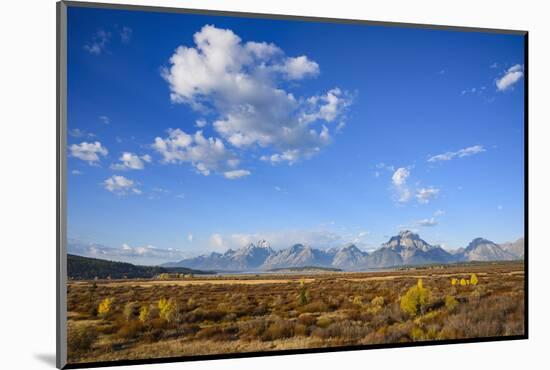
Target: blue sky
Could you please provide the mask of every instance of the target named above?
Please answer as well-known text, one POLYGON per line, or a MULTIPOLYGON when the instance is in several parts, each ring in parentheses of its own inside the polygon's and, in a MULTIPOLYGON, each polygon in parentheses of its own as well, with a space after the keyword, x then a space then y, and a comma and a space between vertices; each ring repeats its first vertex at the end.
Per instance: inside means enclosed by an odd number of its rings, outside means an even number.
POLYGON ((523 37, 513 35, 287 21, 76 8, 68 8, 68 238, 109 251, 110 258, 143 263, 154 263, 242 245, 258 239, 266 239, 277 249, 301 241, 322 248, 353 242, 365 249, 375 248, 403 228, 417 230, 426 241, 451 248, 462 247, 478 235, 501 243, 523 237, 524 137, 523 37))

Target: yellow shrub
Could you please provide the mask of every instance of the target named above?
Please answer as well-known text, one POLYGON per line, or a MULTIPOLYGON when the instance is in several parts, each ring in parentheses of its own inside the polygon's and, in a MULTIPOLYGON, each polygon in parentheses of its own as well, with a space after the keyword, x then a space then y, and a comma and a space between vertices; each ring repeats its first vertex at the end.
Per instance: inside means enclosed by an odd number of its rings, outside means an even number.
POLYGON ((450 311, 453 311, 457 306, 459 302, 456 299, 456 298, 450 295, 447 295, 445 298, 445 304, 446 308, 450 311))
POLYGON ((380 307, 384 305, 384 297, 380 296, 376 296, 378 297, 373 298, 371 302, 372 305, 374 306, 378 306, 380 307))
POLYGON ((100 303, 97 311, 99 316, 103 318, 104 318, 109 315, 110 311, 111 312, 113 300, 112 298, 104 298, 100 303))
POLYGON ((159 275, 159 279, 164 280, 168 280, 170 279, 170 275, 167 273, 162 273, 159 275))
POLYGON ((145 306, 141 306, 139 314, 139 320, 144 323, 145 322, 149 319, 150 315, 150 310, 148 305, 143 305, 145 306))
POLYGON ((423 287, 422 279, 419 279, 416 286, 413 287, 408 290, 405 295, 401 298, 400 305, 401 310, 408 314, 412 316, 416 316, 420 313, 423 314, 426 306, 431 299, 431 293, 428 289, 423 287))
POLYGON ((457 286, 458 280, 456 278, 452 278, 451 281, 451 285, 455 286, 456 284, 457 286))
POLYGON ((467 282, 463 277, 460 281, 460 285, 463 286, 467 285, 467 282))
POLYGON ((161 298, 158 303, 159 315, 160 318, 168 322, 172 322, 175 321, 177 314, 177 305, 174 299, 172 297, 168 300, 164 298, 161 298))
POLYGON ((475 274, 471 274, 470 281, 471 284, 473 285, 477 285, 478 283, 478 279, 476 275, 475 274))
POLYGON ((359 296, 355 296, 353 300, 353 304, 361 306, 363 304, 362 299, 363 298, 359 296))

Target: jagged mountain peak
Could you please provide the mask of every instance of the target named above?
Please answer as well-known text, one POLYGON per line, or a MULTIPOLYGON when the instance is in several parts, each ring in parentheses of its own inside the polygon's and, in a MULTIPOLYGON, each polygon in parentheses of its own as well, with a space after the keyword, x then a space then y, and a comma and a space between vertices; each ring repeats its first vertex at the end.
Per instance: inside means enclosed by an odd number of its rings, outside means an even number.
POLYGON ((237 250, 237 254, 247 254, 255 251, 256 250, 262 251, 266 251, 270 253, 273 252, 273 251, 269 243, 265 240, 259 240, 258 242, 254 243, 249 243, 249 244, 242 247, 237 250))
POLYGON ((355 244, 351 243, 350 243, 343 246, 338 250, 340 251, 361 251, 355 244))
POLYGON ((420 239, 419 235, 409 230, 402 230, 398 232, 398 237, 403 238, 416 239, 420 239))
POLYGON ((481 237, 477 237, 470 242, 466 249, 473 248, 477 247, 478 245, 485 244, 495 245, 497 244, 487 239, 481 237))
POLYGON ((407 230, 403 230, 398 233, 398 235, 391 237, 389 241, 383 245, 383 247, 392 249, 396 250, 407 249, 418 249, 426 251, 436 248, 428 243, 421 239, 419 235, 411 231, 407 230))
POLYGON ((482 261, 505 260, 513 260, 517 258, 516 256, 509 252, 503 249, 495 243, 489 240, 484 238, 480 237, 473 239, 465 249, 462 255, 462 259, 469 261, 482 261))
POLYGON ((169 264, 173 266, 181 266, 206 270, 231 271, 252 271, 269 270, 275 268, 281 268, 311 266, 326 267, 336 267, 346 270, 356 271, 371 268, 379 268, 409 265, 444 263, 459 261, 485 261, 508 260, 522 258, 524 247, 522 238, 517 242, 499 246, 493 242, 484 238, 476 238, 465 248, 458 249, 451 254, 438 245, 431 245, 425 241, 417 234, 408 230, 403 230, 391 238, 378 249, 368 253, 360 249, 353 243, 329 249, 319 249, 304 243, 297 243, 283 249, 273 250, 267 241, 263 240, 248 244, 236 250, 231 249, 222 254, 217 252, 169 264))

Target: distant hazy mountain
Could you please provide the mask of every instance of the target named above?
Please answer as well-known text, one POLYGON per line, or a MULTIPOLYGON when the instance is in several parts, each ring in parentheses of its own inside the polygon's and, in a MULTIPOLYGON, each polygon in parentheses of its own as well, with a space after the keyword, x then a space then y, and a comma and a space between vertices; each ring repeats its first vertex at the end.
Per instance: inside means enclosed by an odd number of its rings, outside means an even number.
POLYGON ((420 238, 419 235, 409 231, 401 231, 398 235, 393 237, 379 249, 372 253, 367 258, 367 267, 372 268, 377 268, 404 265, 426 264, 437 263, 447 263, 456 261, 456 257, 444 250, 439 246, 432 246, 420 238))
POLYGON ((276 253, 264 239, 256 243, 252 243, 236 250, 229 249, 224 253, 213 252, 207 255, 204 255, 193 258, 184 259, 178 262, 162 264, 165 267, 184 267, 223 271, 237 271, 258 270, 268 258, 276 253))
POLYGON ((524 239, 525 238, 521 238, 517 240, 518 241, 499 244, 500 248, 507 252, 512 254, 516 257, 523 260, 525 252, 524 239))
POLYGON ((313 266, 330 267, 332 262, 333 254, 331 251, 325 251, 313 248, 309 246, 301 244, 296 244, 289 248, 280 250, 274 254, 269 256, 261 266, 263 270, 268 270, 278 268, 309 266, 313 266))
POLYGON ((367 261, 368 253, 360 250, 358 247, 353 244, 351 244, 336 250, 332 259, 332 263, 331 264, 333 267, 345 270, 349 270, 360 269, 366 267, 367 261))
POLYGON ((485 261, 506 260, 510 260, 519 259, 515 255, 502 249, 500 246, 493 242, 486 239, 480 238, 476 238, 468 245, 460 256, 462 260, 467 261, 485 261))
POLYGON ((419 235, 410 231, 403 231, 392 237, 378 249, 369 254, 352 244, 341 247, 326 250, 314 248, 308 245, 298 243, 290 247, 276 251, 271 248, 267 242, 263 240, 246 246, 236 250, 231 249, 222 254, 215 252, 201 256, 162 265, 168 267, 185 267, 204 270, 229 271, 263 271, 288 268, 311 267, 336 268, 349 271, 402 266, 406 265, 439 264, 466 261, 490 261, 519 259, 522 254, 523 239, 500 246, 488 240, 480 238, 473 240, 466 248, 462 248, 449 252, 437 245, 431 245, 419 237, 419 235))

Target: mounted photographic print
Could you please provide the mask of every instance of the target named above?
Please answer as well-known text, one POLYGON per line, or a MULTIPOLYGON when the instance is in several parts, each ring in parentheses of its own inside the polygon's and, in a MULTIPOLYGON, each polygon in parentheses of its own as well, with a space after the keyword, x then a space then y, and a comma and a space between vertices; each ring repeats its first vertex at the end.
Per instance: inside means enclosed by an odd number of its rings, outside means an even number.
POLYGON ((58 366, 67 368, 473 342, 527 338, 527 32, 499 30, 71 2, 61 2, 58 11, 58 366))

